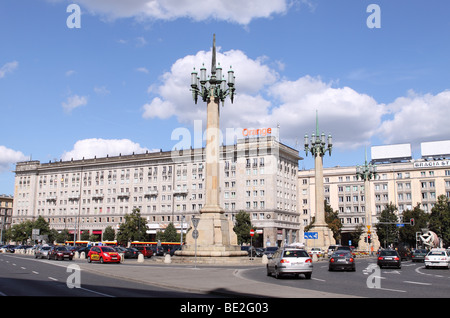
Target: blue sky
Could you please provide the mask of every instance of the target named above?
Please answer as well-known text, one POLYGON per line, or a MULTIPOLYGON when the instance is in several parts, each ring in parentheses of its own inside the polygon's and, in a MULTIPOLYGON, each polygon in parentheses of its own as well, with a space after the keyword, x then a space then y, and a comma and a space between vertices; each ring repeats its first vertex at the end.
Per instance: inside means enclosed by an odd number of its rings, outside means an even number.
POLYGON ((450 71, 450 2, 443 0, 424 1, 412 0, 292 0, 191 0, 69 0, 2 0, 0 4, 0 110, 2 126, 0 137, 0 193, 14 194, 14 162, 31 159, 45 162, 56 160, 159 149, 170 150, 178 143, 171 136, 176 128, 192 129, 195 121, 206 121, 206 104, 194 104, 189 89, 191 69, 204 63, 209 70, 213 32, 218 46, 218 59, 225 71, 232 65, 236 78, 236 98, 232 105, 228 99, 221 111, 221 129, 276 127, 279 123, 281 141, 298 149, 304 159, 299 164, 300 168, 313 169, 313 159, 303 151, 303 135, 314 131, 316 110, 318 110, 320 131, 334 135, 333 155, 324 157, 324 166, 347 166, 364 163, 364 149, 376 145, 410 143, 415 157, 420 157, 420 142, 450 140, 450 71), (65 22, 71 14, 66 8, 73 3, 81 8, 81 28, 69 28, 65 22), (371 3, 380 7, 381 28, 368 28, 367 19, 372 13, 366 10, 371 3))

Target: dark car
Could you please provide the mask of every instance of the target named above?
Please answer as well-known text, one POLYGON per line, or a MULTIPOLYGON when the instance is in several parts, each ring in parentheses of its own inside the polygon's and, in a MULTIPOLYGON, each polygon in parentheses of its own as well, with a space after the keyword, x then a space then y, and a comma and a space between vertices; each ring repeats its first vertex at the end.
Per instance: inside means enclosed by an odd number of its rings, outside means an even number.
POLYGON ((329 260, 329 271, 338 270, 346 270, 355 271, 356 269, 354 257, 350 251, 340 250, 339 251, 335 251, 331 256, 329 260))
POLYGON ((393 250, 381 250, 379 255, 377 259, 377 264, 380 268, 387 267, 396 267, 400 269, 401 267, 401 259, 397 251, 393 250))
POLYGON ((256 257, 262 257, 264 253, 264 248, 256 248, 256 257))
POLYGON ((402 247, 399 247, 397 250, 398 253, 402 261, 403 260, 407 260, 411 259, 411 254, 410 250, 402 247))
POLYGON ((141 253, 135 248, 134 248, 116 247, 114 249, 119 253, 123 253, 125 259, 134 258, 138 258, 138 255, 141 253))
POLYGON ((154 254, 157 256, 164 256, 165 254, 164 248, 161 246, 158 247, 158 246, 154 248, 154 254))
POLYGON ((14 253, 15 251, 15 247, 17 246, 13 245, 7 245, 3 247, 6 251, 7 252, 14 253))
POLYGON ((136 249, 141 253, 145 256, 144 257, 150 258, 153 254, 154 253, 153 249, 150 248, 152 247, 144 246, 137 246, 136 249))
POLYGON ((256 249, 252 246, 241 246, 241 251, 245 251, 247 252, 249 257, 255 257, 256 253, 256 249))
POLYGON ((92 247, 90 246, 88 247, 82 247, 78 248, 77 252, 78 252, 81 257, 81 253, 83 253, 83 251, 86 258, 89 252, 92 247))
POLYGON ((412 262, 424 262, 425 258, 425 257, 427 254, 428 253, 426 249, 415 249, 411 255, 411 258, 412 262))
POLYGON ((266 247, 264 253, 268 258, 272 258, 274 253, 278 250, 278 247, 266 247))
POLYGON ((72 260, 74 253, 68 249, 67 248, 66 246, 52 246, 48 252, 47 255, 47 259, 57 259, 62 260, 67 259, 72 260))

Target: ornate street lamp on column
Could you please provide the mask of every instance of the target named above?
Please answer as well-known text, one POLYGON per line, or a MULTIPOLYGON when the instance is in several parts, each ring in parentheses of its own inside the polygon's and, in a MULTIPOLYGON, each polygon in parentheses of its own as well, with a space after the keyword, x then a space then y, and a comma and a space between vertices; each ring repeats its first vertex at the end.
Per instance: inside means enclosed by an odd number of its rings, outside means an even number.
POLYGON ((359 243, 359 248, 363 248, 367 251, 370 252, 372 247, 376 251, 380 245, 378 238, 375 231, 373 231, 372 224, 371 198, 370 183, 370 179, 377 177, 377 166, 367 162, 367 149, 365 152, 365 164, 362 166, 356 165, 356 178, 364 181, 365 212, 365 223, 366 225, 365 232, 361 235, 359 243))
POLYGON ((323 179, 323 157, 327 151, 331 157, 332 145, 332 136, 328 134, 327 141, 324 133, 319 136, 318 115, 316 110, 316 132, 312 134, 310 141, 307 134, 304 138, 304 143, 306 155, 310 152, 315 158, 315 221, 310 232, 317 232, 317 241, 313 243, 315 247, 320 247, 323 249, 327 249, 329 245, 335 244, 335 240, 332 233, 325 220, 325 213, 324 200, 325 202, 323 179), (328 145, 325 144, 328 140, 328 145))
POLYGON ((206 191, 205 196, 205 206, 201 209, 196 233, 198 246, 190 234, 186 236, 186 244, 181 251, 177 251, 175 255, 186 256, 217 257, 241 256, 246 255, 237 244, 237 237, 233 230, 232 220, 228 220, 224 214, 224 210, 219 206, 220 182, 220 171, 219 167, 220 153, 219 102, 223 105, 227 95, 233 103, 235 88, 235 80, 234 71, 230 68, 228 72, 228 81, 225 80, 220 65, 216 66, 216 57, 215 34, 213 40, 212 56, 211 75, 207 77, 204 64, 200 70, 200 77, 194 68, 191 74, 191 89, 194 102, 197 103, 199 95, 207 105, 207 122, 205 154, 206 168, 205 187, 206 191), (198 254, 194 251, 193 246, 197 246, 198 254))

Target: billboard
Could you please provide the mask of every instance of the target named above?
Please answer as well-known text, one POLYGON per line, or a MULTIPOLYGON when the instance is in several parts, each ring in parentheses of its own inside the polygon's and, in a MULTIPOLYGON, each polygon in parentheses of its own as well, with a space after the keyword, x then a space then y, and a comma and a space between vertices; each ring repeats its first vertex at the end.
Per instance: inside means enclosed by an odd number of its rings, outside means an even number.
POLYGON ((421 152, 422 158, 431 157, 446 157, 450 156, 450 139, 445 141, 425 142, 421 143, 421 152))
POLYGON ((398 145, 393 145, 375 146, 371 147, 371 157, 372 161, 384 162, 385 161, 392 161, 407 160, 412 158, 411 151, 411 144, 396 144, 398 145))

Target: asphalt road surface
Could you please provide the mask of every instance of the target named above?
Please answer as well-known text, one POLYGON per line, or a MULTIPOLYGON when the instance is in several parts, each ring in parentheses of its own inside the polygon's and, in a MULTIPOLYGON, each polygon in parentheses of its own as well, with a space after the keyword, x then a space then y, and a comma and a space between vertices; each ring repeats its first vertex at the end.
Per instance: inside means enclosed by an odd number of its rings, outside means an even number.
MULTIPOLYGON (((35 259, 34 257, 10 254, 0 254, 0 296, 61 297, 160 297, 164 298, 183 297, 207 297, 203 294, 189 293, 185 291, 181 292, 174 289, 164 288, 141 283, 137 281, 131 281, 89 272, 83 270, 83 284, 78 288, 70 288, 71 286, 76 287, 77 279, 76 261, 60 261, 41 259, 35 259)), ((110 266, 122 266, 119 264, 107 264, 110 266)))

